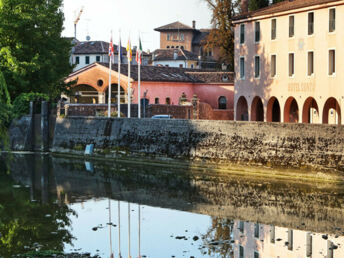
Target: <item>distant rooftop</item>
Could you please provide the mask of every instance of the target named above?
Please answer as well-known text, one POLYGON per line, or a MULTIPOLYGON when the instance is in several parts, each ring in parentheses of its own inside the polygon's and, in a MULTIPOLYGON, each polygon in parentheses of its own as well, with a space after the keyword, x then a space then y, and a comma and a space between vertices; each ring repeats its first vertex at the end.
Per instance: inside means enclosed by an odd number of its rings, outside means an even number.
POLYGON ((184 30, 192 31, 195 29, 190 26, 186 25, 178 21, 170 24, 159 27, 154 29, 156 31, 162 32, 165 31, 174 31, 178 30, 183 31, 181 30, 186 31, 184 30))
POLYGON ((153 52, 153 61, 158 61, 177 60, 198 60, 198 56, 195 54, 189 51, 182 49, 176 48, 174 49, 158 49, 153 52))

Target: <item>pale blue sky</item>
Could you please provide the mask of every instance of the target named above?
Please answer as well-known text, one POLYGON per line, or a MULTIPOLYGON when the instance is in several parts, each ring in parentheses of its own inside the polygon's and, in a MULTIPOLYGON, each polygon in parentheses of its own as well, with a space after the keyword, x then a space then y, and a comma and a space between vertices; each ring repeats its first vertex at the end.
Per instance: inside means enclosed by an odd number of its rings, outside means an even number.
POLYGON ((86 40, 87 31, 93 40, 102 40, 109 41, 111 28, 113 30, 114 44, 118 42, 119 29, 121 29, 122 39, 122 45, 126 45, 130 33, 132 41, 132 45, 137 45, 139 31, 140 33, 144 50, 150 49, 151 51, 159 47, 159 33, 152 30, 155 28, 178 20, 183 23, 192 26, 192 20, 196 20, 196 28, 210 28, 211 13, 203 0, 175 0, 171 1, 163 0, 64 0, 64 6, 65 20, 63 36, 74 36, 74 20, 81 7, 84 6, 84 11, 78 24, 77 37, 80 40, 86 40))

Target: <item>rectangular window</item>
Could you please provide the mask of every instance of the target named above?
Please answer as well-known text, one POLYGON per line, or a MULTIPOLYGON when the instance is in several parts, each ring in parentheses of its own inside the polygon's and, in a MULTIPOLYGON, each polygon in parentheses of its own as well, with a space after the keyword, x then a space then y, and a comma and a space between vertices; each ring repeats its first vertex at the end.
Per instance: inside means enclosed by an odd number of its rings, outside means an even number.
POLYGON ((241 24, 240 27, 240 44, 244 44, 245 40, 245 24, 241 24))
POLYGON ((335 66, 336 66, 335 63, 335 50, 329 50, 329 75, 334 75, 336 71, 335 66))
POLYGON ((185 34, 181 33, 180 40, 183 41, 184 41, 184 35, 185 34))
POLYGON ((239 248, 239 258, 244 258, 244 247, 240 245, 239 248))
POLYGON ((329 10, 329 32, 333 32, 335 31, 336 23, 336 9, 333 8, 329 10))
POLYGON ((306 257, 311 257, 312 255, 312 237, 311 233, 307 233, 306 240, 306 257))
POLYGON ((254 258, 259 258, 259 253, 255 251, 254 254, 254 258))
POLYGON ((276 39, 277 29, 277 21, 276 19, 272 19, 271 22, 271 39, 274 40, 276 39))
POLYGON ((96 62, 100 62, 100 56, 96 56, 96 62))
POLYGON ((275 227, 276 226, 272 225, 270 227, 270 243, 275 243, 275 227))
POLYGON ((276 55, 271 55, 271 77, 275 77, 276 75, 276 55))
POLYGON ((254 226, 254 236, 255 238, 259 238, 259 225, 257 222, 254 226))
POLYGON ((292 251, 293 249, 293 230, 289 229, 288 232, 288 250, 292 251))
POLYGON ((244 57, 240 57, 240 78, 243 79, 245 78, 245 59, 244 57))
POLYGON ((78 64, 80 63, 80 57, 78 56, 76 56, 75 63, 78 64))
POLYGON ((255 42, 259 42, 260 40, 260 22, 255 22, 255 42))
POLYGON ((294 64, 294 53, 290 53, 289 56, 289 77, 295 76, 294 75, 295 71, 294 67, 295 69, 294 64))
POLYGON ((170 34, 167 34, 167 41, 170 41, 170 34))
POLYGON ((244 222, 243 221, 239 221, 239 229, 242 234, 244 231, 244 222))
POLYGON ((310 51, 309 53, 308 51, 308 67, 307 71, 308 69, 307 75, 310 76, 314 74, 314 52, 310 51))
POLYGON ((255 78, 259 78, 260 76, 260 58, 259 56, 255 56, 255 78))
POLYGON ((309 14, 308 12, 308 35, 313 35, 314 31, 314 12, 310 12, 309 14))
POLYGON ((294 16, 289 16, 289 37, 294 37, 294 16))
POLYGON ((90 58, 91 57, 87 56, 85 58, 85 64, 89 64, 90 62, 90 58))

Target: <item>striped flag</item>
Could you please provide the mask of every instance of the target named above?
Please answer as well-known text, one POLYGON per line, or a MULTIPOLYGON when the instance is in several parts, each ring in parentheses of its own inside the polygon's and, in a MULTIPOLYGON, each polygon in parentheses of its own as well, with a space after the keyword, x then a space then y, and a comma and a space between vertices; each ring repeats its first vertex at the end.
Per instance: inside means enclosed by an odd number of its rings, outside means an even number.
POLYGON ((127 50, 127 55, 128 61, 132 61, 132 52, 130 38, 128 41, 126 52, 127 50))
POLYGON ((114 49, 112 35, 111 38, 109 46, 109 55, 111 58, 114 54, 114 49))
POLYGON ((139 46, 136 52, 136 61, 138 65, 141 65, 142 63, 142 52, 143 54, 142 47, 141 38, 139 38, 139 46))

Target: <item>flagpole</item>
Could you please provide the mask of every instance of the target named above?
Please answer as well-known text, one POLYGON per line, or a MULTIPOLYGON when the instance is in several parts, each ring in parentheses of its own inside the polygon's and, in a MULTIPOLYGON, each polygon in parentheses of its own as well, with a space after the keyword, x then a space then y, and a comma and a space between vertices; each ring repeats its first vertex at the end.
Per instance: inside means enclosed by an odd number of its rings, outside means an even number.
MULTIPOLYGON (((112 61, 112 47, 113 46, 109 45, 109 79, 108 96, 108 118, 112 117, 111 116, 111 77, 112 61)), ((110 44, 112 44, 112 30, 111 33, 111 39, 110 44)))
POLYGON ((118 54, 118 86, 117 103, 118 107, 117 108, 118 114, 118 118, 120 118, 121 111, 120 110, 121 103, 120 102, 120 97, 121 93, 120 89, 121 89, 120 83, 121 69, 121 40, 121 36, 119 36, 118 54))
POLYGON ((127 48, 128 66, 128 116, 126 117, 130 118, 131 116, 131 85, 130 81, 131 73, 131 47, 130 36, 129 39, 127 48))
MULTIPOLYGON (((141 61, 139 61, 138 70, 138 118, 141 118, 141 103, 140 99, 141 93, 140 89, 141 79, 141 61)), ((139 59, 141 58, 140 56, 139 59)))

